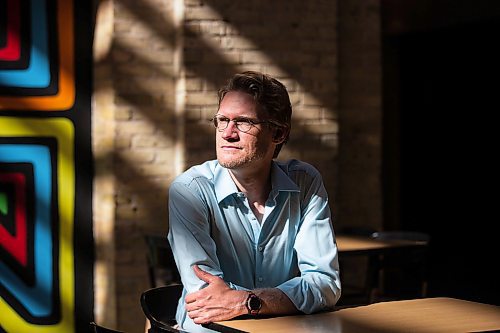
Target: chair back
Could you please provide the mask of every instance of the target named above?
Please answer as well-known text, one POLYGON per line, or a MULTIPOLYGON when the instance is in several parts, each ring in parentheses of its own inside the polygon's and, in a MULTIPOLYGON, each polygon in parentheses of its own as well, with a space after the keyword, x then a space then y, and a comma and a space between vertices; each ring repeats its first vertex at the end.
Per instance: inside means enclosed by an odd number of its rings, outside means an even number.
POLYGON ((90 325, 90 333, 124 333, 124 332, 104 327, 99 325, 94 322, 91 322, 90 325))
POLYGON ((157 287, 144 291, 141 296, 141 306, 145 315, 151 324, 151 328, 148 332, 183 332, 174 328, 177 323, 175 317, 178 302, 182 294, 183 286, 179 284, 157 287))
POLYGON ((170 284, 180 284, 181 282, 179 273, 177 269, 171 248, 165 236, 152 234, 148 235, 145 235, 145 239, 148 249, 147 254, 148 276, 149 274, 150 285, 152 288, 170 284))

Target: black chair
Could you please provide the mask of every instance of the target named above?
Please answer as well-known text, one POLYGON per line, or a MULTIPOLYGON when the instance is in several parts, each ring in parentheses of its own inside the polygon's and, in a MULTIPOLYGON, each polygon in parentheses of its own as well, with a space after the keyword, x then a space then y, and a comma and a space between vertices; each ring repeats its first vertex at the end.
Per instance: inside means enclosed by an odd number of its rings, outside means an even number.
POLYGON ((150 321, 151 327, 148 331, 148 333, 168 332, 186 332, 173 327, 177 324, 175 317, 178 302, 182 294, 183 286, 179 284, 172 285, 164 286, 150 289, 143 292, 141 296, 141 306, 146 318, 150 321))
POLYGON ((148 249, 147 254, 148 276, 149 274, 150 285, 152 288, 170 284, 180 284, 181 282, 179 273, 177 269, 171 248, 165 236, 155 235, 146 235, 145 239, 148 249))
POLYGON ((380 256, 376 262, 376 266, 373 271, 376 275, 373 279, 376 290, 374 298, 379 301, 390 300, 394 300, 426 297, 427 293, 427 267, 430 236, 426 233, 411 231, 381 231, 373 233, 371 237, 378 240, 391 241, 413 241, 417 246, 410 246, 402 249, 396 252, 391 252, 380 256))
POLYGON ((90 333, 124 333, 124 332, 104 327, 99 325, 94 322, 91 322, 90 325, 90 333))

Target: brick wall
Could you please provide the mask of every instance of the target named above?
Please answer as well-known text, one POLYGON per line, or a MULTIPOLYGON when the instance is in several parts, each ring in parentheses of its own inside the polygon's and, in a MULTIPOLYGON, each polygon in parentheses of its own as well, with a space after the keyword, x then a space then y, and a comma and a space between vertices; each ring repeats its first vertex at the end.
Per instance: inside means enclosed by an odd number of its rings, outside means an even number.
POLYGON ((186 165, 193 165, 215 157, 213 129, 207 121, 217 112, 217 90, 229 75, 242 70, 258 70, 274 76, 283 82, 289 90, 293 108, 293 121, 290 141, 280 155, 280 159, 297 158, 309 161, 322 171, 330 193, 334 195, 336 174, 338 97, 337 92, 337 25, 335 1, 277 1, 256 0, 245 2, 235 2, 190 0, 185 2, 184 62, 186 69, 186 165))
MULTIPOLYGON (((291 138, 280 155, 280 159, 297 158, 313 164, 322 172, 334 212, 337 208, 338 150, 339 117, 338 16, 336 1, 307 1, 299 0, 277 1, 259 0, 230 2, 218 0, 113 0, 114 25, 111 49, 105 60, 95 67, 112 82, 107 97, 111 97, 114 121, 107 135, 113 137, 114 150, 107 153, 107 159, 97 159, 96 164, 101 165, 100 172, 114 174, 114 235, 113 240, 115 253, 116 327, 125 331, 136 332, 142 329, 144 322, 139 303, 140 293, 148 287, 145 258, 146 250, 143 235, 151 232, 163 234, 167 232, 167 192, 169 183, 179 173, 192 165, 215 158, 214 141, 214 130, 208 120, 215 114, 217 106, 217 90, 230 75, 243 70, 258 70, 275 76, 288 87, 293 107, 293 120, 291 138)), ((104 105, 96 103, 93 113, 99 113, 104 105)), ((105 127, 95 124, 94 131, 106 131, 105 127)), ((94 134, 94 141, 104 139, 94 134)))
POLYGON ((167 230, 167 195, 168 185, 176 174, 175 165, 177 131, 175 105, 175 93, 178 71, 175 61, 176 43, 176 30, 174 20, 174 11, 175 1, 153 0, 114 0, 114 24, 113 41, 109 60, 114 85, 115 129, 114 136, 115 148, 113 154, 114 163, 113 172, 116 178, 115 207, 115 257, 117 328, 125 331, 138 332, 144 327, 144 318, 139 301, 141 292, 149 287, 147 278, 145 233, 158 233, 165 234, 167 230))

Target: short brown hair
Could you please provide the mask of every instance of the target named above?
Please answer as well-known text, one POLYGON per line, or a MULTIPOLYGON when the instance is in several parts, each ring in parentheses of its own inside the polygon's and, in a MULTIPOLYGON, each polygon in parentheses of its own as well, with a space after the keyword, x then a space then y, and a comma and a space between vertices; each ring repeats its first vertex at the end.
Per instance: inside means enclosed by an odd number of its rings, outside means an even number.
POLYGON ((292 109, 289 96, 286 88, 281 82, 270 76, 259 72, 251 71, 248 71, 236 74, 220 89, 218 94, 219 100, 219 106, 226 94, 231 91, 239 91, 250 94, 254 99, 259 107, 275 122, 287 132, 285 141, 277 146, 273 157, 277 157, 282 147, 288 140, 291 127, 291 119, 292 109))

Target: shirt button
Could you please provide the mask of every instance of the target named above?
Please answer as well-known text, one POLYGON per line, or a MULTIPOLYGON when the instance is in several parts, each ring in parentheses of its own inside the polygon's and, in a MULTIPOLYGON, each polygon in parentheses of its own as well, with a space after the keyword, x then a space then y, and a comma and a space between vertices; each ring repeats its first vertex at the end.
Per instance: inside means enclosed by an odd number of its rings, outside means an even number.
POLYGON ((262 276, 261 278, 260 276, 258 279, 259 282, 262 282, 263 280, 262 276))
POLYGON ((258 249, 259 251, 263 251, 264 246, 263 248, 263 246, 259 246, 258 249))

